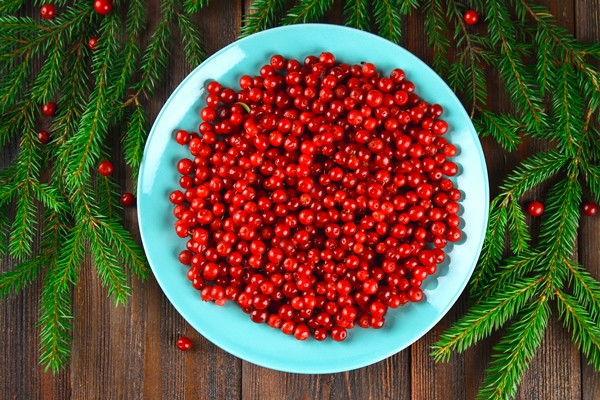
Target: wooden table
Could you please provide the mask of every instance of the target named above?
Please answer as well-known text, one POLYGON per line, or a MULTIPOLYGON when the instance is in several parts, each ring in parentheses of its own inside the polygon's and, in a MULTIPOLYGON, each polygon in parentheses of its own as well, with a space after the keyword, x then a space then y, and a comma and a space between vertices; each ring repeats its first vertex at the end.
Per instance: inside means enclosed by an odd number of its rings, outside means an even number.
MULTIPOLYGON (((376 399, 474 399, 490 359, 491 348, 499 336, 495 335, 461 355, 454 355, 449 363, 436 364, 429 355, 430 347, 442 332, 466 310, 466 295, 462 297, 437 326, 409 348, 375 365, 344 373, 320 375, 301 375, 272 371, 241 360, 220 349, 200 336, 183 320, 166 299, 154 278, 143 282, 133 279, 134 294, 127 305, 116 308, 87 263, 81 270, 79 281, 74 291, 74 322, 72 355, 69 369, 56 374, 44 373, 38 362, 38 303, 41 284, 40 280, 18 295, 0 300, 0 399, 133 399, 137 398, 192 399, 376 399), (188 335, 194 343, 193 350, 181 353, 174 344, 180 335, 188 335)), ((600 375, 594 372, 572 342, 569 334, 553 316, 540 348, 523 380, 518 395, 519 399, 600 399, 600 375)), ((198 24, 209 55, 237 39, 243 13, 248 9, 250 0, 213 1, 199 16, 198 24)), ((597 0, 547 1, 545 2, 560 23, 580 40, 591 42, 600 40, 600 4, 597 0)), ((490 139, 482 141, 486 155, 492 196, 497 194, 500 180, 519 161, 546 144, 528 141, 515 152, 506 154, 490 139)), ((600 219, 583 218, 580 232, 577 257, 596 278, 600 278, 600 235, 600 219)), ((432 62, 432 53, 423 30, 423 15, 418 12, 403 18, 404 31, 401 44, 426 62, 432 62)), ((173 45, 174 52, 165 84, 148 106, 153 119, 169 95, 189 71, 182 61, 181 49, 173 45)), ((490 71, 488 77, 490 107, 498 111, 510 111, 511 107, 496 74, 490 71)), ((342 7, 339 1, 328 15, 326 22, 341 23, 342 7)), ((125 215, 127 225, 138 236, 135 210, 129 208, 125 215)), ((14 149, 5 151, 0 157, 0 167, 15 156, 14 149)), ((131 191, 133 183, 122 175, 120 183, 131 191)), ((6 271, 14 264, 4 259, 0 270, 6 271)), ((531 193, 526 200, 535 198, 536 193, 531 193)))

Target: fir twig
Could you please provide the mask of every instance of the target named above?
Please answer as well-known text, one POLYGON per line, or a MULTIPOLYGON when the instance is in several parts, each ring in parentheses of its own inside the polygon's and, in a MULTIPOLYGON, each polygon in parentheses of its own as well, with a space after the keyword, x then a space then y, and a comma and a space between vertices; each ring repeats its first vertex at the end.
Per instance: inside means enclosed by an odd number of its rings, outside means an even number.
POLYGON ((244 15, 243 21, 243 25, 241 29, 240 37, 244 37, 275 26, 281 16, 286 2, 285 0, 254 0, 249 9, 249 13, 244 15))

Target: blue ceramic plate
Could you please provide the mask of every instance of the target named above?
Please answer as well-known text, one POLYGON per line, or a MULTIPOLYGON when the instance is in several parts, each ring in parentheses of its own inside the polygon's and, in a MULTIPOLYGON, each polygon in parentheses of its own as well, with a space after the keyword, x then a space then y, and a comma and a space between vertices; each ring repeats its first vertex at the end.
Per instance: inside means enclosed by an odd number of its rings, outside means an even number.
POLYGON ((456 301, 468 282, 479 255, 487 222, 488 206, 488 182, 484 157, 476 133, 466 112, 450 88, 424 63, 408 51, 378 36, 342 26, 315 24, 306 24, 277 28, 259 33, 233 43, 215 54, 192 72, 171 95, 154 123, 145 150, 138 186, 138 208, 140 229, 146 253, 155 276, 163 291, 177 310, 199 333, 219 347, 244 360, 276 370, 299 373, 331 373, 351 370, 378 362, 406 348, 425 334, 441 319, 456 301), (220 307, 200 300, 199 292, 193 289, 186 276, 186 270, 177 260, 178 253, 185 248, 185 240, 176 237, 173 226, 175 221, 168 197, 171 191, 178 188, 177 160, 187 156, 187 148, 176 144, 173 133, 179 129, 197 131, 200 120, 199 113, 205 97, 204 85, 207 81, 214 80, 238 89, 238 78, 245 74, 256 74, 274 53, 301 60, 308 54, 318 55, 323 51, 331 51, 338 60, 348 63, 373 62, 379 70, 387 73, 399 66, 416 86, 416 93, 427 102, 441 104, 444 109, 444 119, 450 124, 448 139, 460 149, 455 161, 459 166, 459 174, 454 181, 464 195, 461 204, 463 239, 459 245, 449 246, 448 260, 438 267, 438 272, 426 280, 423 287, 425 296, 423 301, 388 311, 385 326, 379 330, 355 328, 349 331, 348 338, 343 342, 307 340, 299 341, 263 324, 255 324, 234 303, 220 307))

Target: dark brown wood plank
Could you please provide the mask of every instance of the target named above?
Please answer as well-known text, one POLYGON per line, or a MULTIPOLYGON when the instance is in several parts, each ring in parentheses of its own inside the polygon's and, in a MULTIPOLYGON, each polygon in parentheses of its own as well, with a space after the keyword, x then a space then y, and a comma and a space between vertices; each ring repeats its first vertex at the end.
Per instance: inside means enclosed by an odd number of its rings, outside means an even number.
MULTIPOLYGON (((591 217, 592 218, 583 216, 581 221, 578 240, 579 246, 578 260, 591 274, 595 279, 600 280, 600 238, 598 234, 600 230, 600 223, 599 216, 591 217)), ((591 1, 575 0, 575 17, 576 23, 574 32, 578 40, 589 43, 595 43, 600 41, 600 3, 596 1, 591 1)), ((588 364, 587 358, 583 354, 581 357, 581 385, 582 399, 589 400, 600 398, 600 372, 595 372, 592 366, 588 364)), ((587 190, 584 194, 584 201, 594 200, 587 190)), ((594 63, 597 67, 598 62, 594 63)))

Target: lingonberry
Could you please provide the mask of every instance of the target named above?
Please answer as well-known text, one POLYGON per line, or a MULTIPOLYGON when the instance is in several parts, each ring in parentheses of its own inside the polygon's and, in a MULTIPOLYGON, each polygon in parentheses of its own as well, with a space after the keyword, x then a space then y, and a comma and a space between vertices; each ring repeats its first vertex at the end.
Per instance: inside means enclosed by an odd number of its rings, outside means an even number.
POLYGON ((38 132, 37 136, 40 143, 45 144, 49 143, 50 139, 49 133, 47 131, 43 130, 42 130, 38 132))
POLYGON ((50 4, 46 4, 41 7, 40 11, 41 15, 44 19, 50 19, 54 17, 56 12, 55 7, 50 4))
POLYGON ((471 25, 475 25, 478 21, 479 17, 478 13, 474 10, 469 10, 465 12, 464 17, 463 17, 466 24, 471 25))
POLYGON ((535 201, 531 202, 530 202, 527 208, 527 212, 532 216, 534 217, 538 217, 542 215, 544 211, 544 206, 541 202, 535 201))
POLYGON ((180 350, 185 351, 190 350, 192 346, 192 340, 185 336, 181 336, 177 341, 177 346, 180 350))
POLYGON ((274 54, 256 75, 242 75, 238 92, 214 80, 206 84, 206 106, 200 110, 200 135, 181 130, 174 133, 176 143, 189 146, 191 157, 178 159, 179 188, 168 195, 174 206, 176 235, 187 239, 186 248, 178 256, 181 263, 188 266, 188 278, 204 300, 220 305, 233 300, 257 323, 264 323, 298 339, 343 340, 354 326, 377 329, 384 325, 386 310, 423 299, 422 284, 445 258, 443 250, 447 243, 462 240, 458 203, 463 195, 447 177, 459 174, 459 166, 446 158, 456 156, 457 150, 445 137, 450 127, 441 117, 444 110, 439 104, 428 104, 415 93, 415 86, 398 67, 386 77, 369 61, 358 65, 339 64, 332 53, 324 52, 318 56, 309 55, 302 62, 274 54))
POLYGON ((128 192, 126 193, 124 193, 121 197, 121 204, 127 207, 133 206, 135 203, 135 198, 133 194, 128 192))
POLYGON ((42 113, 47 116, 51 116, 54 115, 56 108, 56 104, 53 102, 50 102, 43 104, 41 108, 42 113))
POLYGON ((88 41, 87 45, 90 50, 95 50, 98 40, 98 38, 96 37, 91 37, 88 41))
POLYGON ((594 216, 597 214, 598 210, 598 206, 599 205, 594 202, 588 201, 583 204, 582 207, 583 214, 587 216, 594 216))
POLYGON ((109 0, 95 0, 94 4, 94 8, 98 14, 105 15, 106 15, 111 12, 113 6, 111 1, 109 0))
POLYGON ((104 176, 108 176, 112 174, 114 169, 113 164, 109 161, 104 161, 99 164, 98 168, 98 172, 102 175, 104 176))

